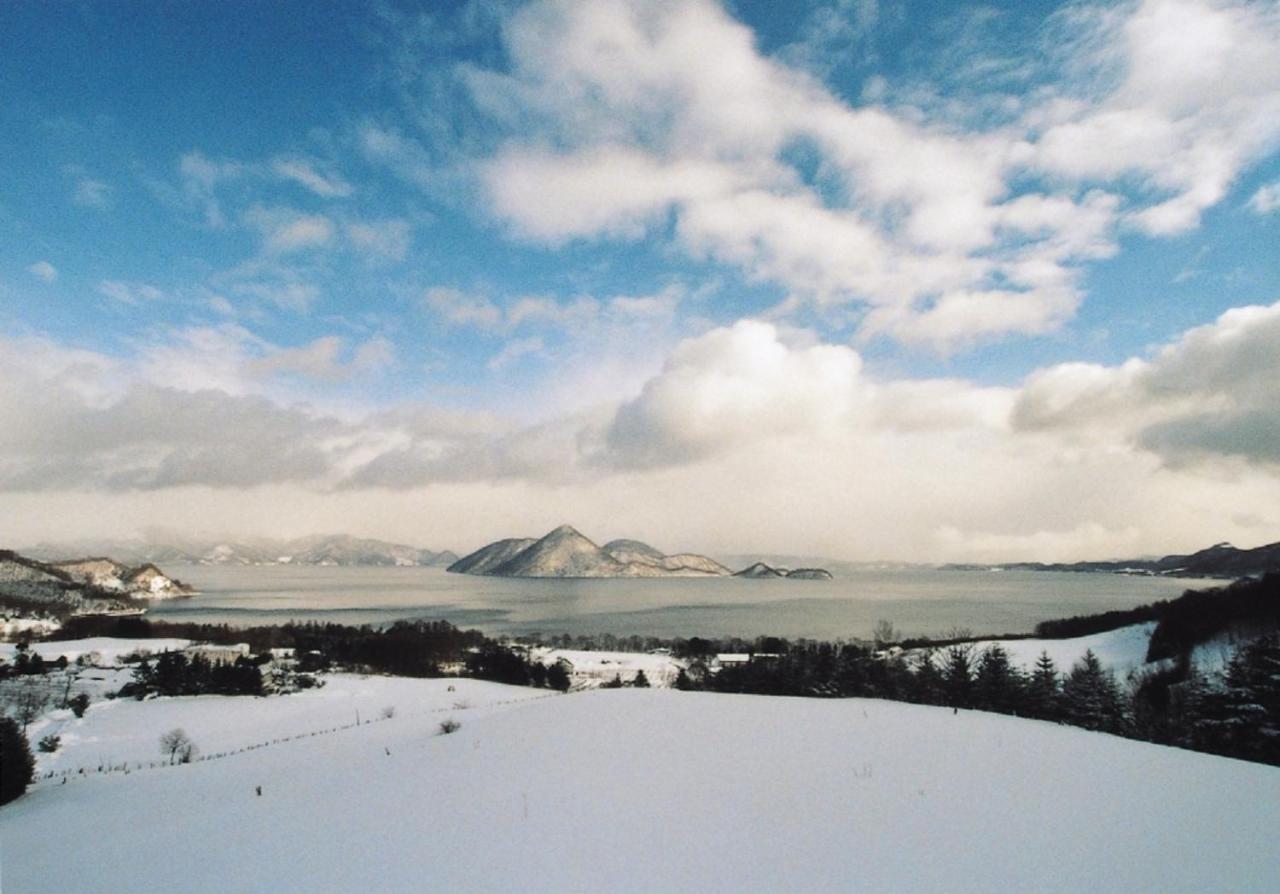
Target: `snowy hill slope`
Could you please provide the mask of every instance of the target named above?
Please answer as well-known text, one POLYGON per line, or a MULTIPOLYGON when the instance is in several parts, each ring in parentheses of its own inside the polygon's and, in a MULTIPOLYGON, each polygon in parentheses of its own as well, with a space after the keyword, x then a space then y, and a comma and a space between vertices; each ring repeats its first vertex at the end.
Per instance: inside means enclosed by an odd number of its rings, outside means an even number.
POLYGON ((435 736, 438 714, 407 716, 192 765, 38 787, 0 812, 4 892, 183 891, 674 891, 810 890, 1265 891, 1280 873, 1280 852, 1273 831, 1280 820, 1280 770, 1015 718, 867 700, 823 701, 621 689, 547 698, 471 719, 455 735, 435 736))

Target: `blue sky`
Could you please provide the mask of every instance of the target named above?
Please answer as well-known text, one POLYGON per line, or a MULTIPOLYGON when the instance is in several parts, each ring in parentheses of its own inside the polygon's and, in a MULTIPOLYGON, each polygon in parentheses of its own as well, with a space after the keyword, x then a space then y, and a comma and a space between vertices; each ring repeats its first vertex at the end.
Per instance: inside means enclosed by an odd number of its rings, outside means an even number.
MULTIPOLYGON (((1143 515, 1167 493, 1271 493, 1276 465, 1257 443, 1280 415, 1250 387, 1265 367, 1233 367, 1232 385, 1209 382, 1198 404, 1174 406, 1155 379, 1213 327, 1234 332, 1233 308, 1274 306, 1280 273, 1280 14, 1273 3, 1166 0, 1122 4, 752 3, 43 3, 18 1, 0 10, 0 320, 10 389, 41 388, 47 405, 0 399, 0 420, 48 436, 0 444, 0 489, 29 502, 89 494, 131 524, 195 525, 176 509, 203 495, 210 525, 233 525, 248 505, 293 507, 253 515, 256 527, 299 529, 355 517, 367 532, 424 542, 452 529, 410 505, 477 506, 463 539, 563 516, 607 519, 608 493, 711 479, 737 482, 753 462, 778 470, 774 498, 791 507, 822 495, 834 520, 849 513, 818 481, 800 484, 792 464, 819 467, 859 502, 868 464, 891 461, 920 490, 893 537, 861 538, 899 508, 871 501, 847 529, 787 533, 794 543, 854 557, 1052 552, 1280 537, 1280 516, 1255 504, 1196 523, 1194 498, 1176 520, 1155 525, 1143 515), (105 422, 147 411, 178 418, 218 399, 223 427, 130 443, 105 422), (1061 470, 1067 454, 1086 468, 1149 484, 1131 506, 1057 505, 1081 485, 1061 470), (305 456, 285 448, 275 471, 251 470, 254 447, 225 433, 242 425, 288 441, 294 423, 317 439, 305 456), (928 520, 927 465, 952 454, 971 477, 944 518, 928 520), (983 481, 989 457, 1004 450, 1035 465, 1023 497, 983 481), (1059 416, 1102 380, 1127 408, 1107 424, 1059 416), (495 517, 483 500, 530 507, 495 517)), ((748 549, 780 538, 767 523, 708 535, 720 516, 705 514, 679 530, 690 546, 748 549)), ((661 535, 674 522, 651 506, 638 523, 661 535)), ((11 535, 57 534, 58 512, 11 535)), ((737 519, 753 510, 727 501, 720 511, 737 519)), ((1270 319, 1249 317, 1245 341, 1270 319)))

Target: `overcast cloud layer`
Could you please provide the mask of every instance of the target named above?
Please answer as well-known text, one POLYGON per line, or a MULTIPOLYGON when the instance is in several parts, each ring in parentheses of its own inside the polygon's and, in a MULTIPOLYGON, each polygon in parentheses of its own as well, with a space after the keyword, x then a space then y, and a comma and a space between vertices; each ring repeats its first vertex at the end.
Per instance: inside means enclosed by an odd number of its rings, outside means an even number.
MULTIPOLYGON (((438 9, 399 3, 287 27, 268 10, 244 35, 234 10, 186 10, 156 42, 119 7, 69 15, 1 73, 19 86, 0 152, 0 344, 0 545, 121 534, 157 524, 186 532, 289 535, 337 530, 459 550, 572 522, 596 538, 639 536, 669 550, 794 552, 854 559, 977 560, 1098 558, 1280 540, 1280 5, 1216 0, 1073 3, 1034 21, 1019 6, 926 11, 905 3, 800 4, 793 14, 751 13, 712 1, 535 2, 438 9), (162 63, 187 26, 221 50, 155 95, 145 71, 162 63), (184 90, 201 96, 203 65, 238 103, 237 77, 260 88, 252 106, 182 112, 184 90), (295 41, 297 78, 280 78, 272 41, 295 41), (138 69, 92 43, 106 32, 124 35, 138 69), (41 69, 51 82, 22 88, 41 69)), ((0 25, 36 38, 34 11, 9 9, 0 25)))

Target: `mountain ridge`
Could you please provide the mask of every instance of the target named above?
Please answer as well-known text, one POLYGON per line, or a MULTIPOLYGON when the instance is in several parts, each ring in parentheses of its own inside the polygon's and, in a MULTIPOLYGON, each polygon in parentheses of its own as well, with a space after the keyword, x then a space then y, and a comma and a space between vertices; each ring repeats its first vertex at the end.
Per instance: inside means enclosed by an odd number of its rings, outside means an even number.
MULTIPOLYGON (((693 553, 665 554, 646 543, 631 539, 614 539, 601 547, 570 525, 561 525, 540 538, 510 538, 493 542, 465 556, 446 569, 451 572, 506 577, 558 578, 677 577, 727 577, 735 575, 729 568, 709 557, 693 553)), ((822 569, 805 569, 799 578, 830 579, 830 574, 822 569)), ((787 577, 786 572, 774 576, 787 577)))

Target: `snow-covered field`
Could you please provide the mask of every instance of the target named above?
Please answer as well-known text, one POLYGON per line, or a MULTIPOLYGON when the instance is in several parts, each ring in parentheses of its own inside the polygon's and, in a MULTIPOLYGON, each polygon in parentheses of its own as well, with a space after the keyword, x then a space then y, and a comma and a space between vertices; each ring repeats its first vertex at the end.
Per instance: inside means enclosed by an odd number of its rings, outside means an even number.
POLYGON ((685 666, 683 662, 668 655, 628 652, 591 651, 543 648, 534 650, 531 657, 535 660, 549 666, 563 659, 572 667, 570 673, 572 689, 596 688, 612 681, 618 676, 624 684, 630 684, 641 670, 653 687, 670 687, 674 684, 680 669, 685 666))
POLYGON ((783 891, 802 890, 1271 891, 1280 873, 1280 770, 1011 717, 867 700, 810 700, 627 689, 558 695, 466 681, 430 681, 338 677, 320 692, 264 699, 177 699, 102 706, 85 717, 82 742, 100 734, 123 754, 155 753, 158 731, 180 724, 200 743, 229 750, 286 732, 353 721, 355 703, 373 712, 395 704, 395 717, 194 764, 40 785, 0 811, 1 883, 5 894, 137 891, 228 892, 271 891, 783 891), (453 735, 438 735, 441 716, 457 716, 463 727, 453 735), (452 700, 468 700, 475 708, 451 714, 452 700))
MULTIPOLYGON (((31 643, 28 652, 38 654, 47 662, 52 661, 63 655, 69 662, 73 662, 85 655, 92 664, 105 666, 116 664, 123 657, 131 654, 152 655, 167 651, 178 651, 191 644, 191 640, 171 638, 137 639, 97 637, 73 640, 63 640, 31 643)), ((18 651, 15 643, 0 643, 0 660, 12 662, 18 651)))
POLYGON ((1124 679, 1130 672, 1142 668, 1155 622, 1148 622, 1101 633, 1067 639, 992 640, 975 643, 975 650, 979 653, 997 641, 1006 651, 1011 663, 1028 671, 1033 669, 1042 652, 1048 652, 1060 673, 1066 673, 1091 649, 1103 666, 1111 669, 1119 679, 1124 679))
POLYGON ((297 738, 333 734, 360 725, 426 718, 436 724, 449 717, 464 722, 501 704, 547 696, 547 690, 504 686, 471 679, 421 679, 329 673, 323 687, 281 696, 254 697, 212 695, 139 701, 129 698, 91 703, 84 718, 76 719, 70 710, 54 710, 29 726, 28 737, 32 743, 51 733, 61 736, 61 748, 52 754, 37 753, 37 774, 96 774, 99 767, 133 772, 163 761, 158 742, 163 734, 175 728, 183 729, 205 759, 285 744, 297 738))

